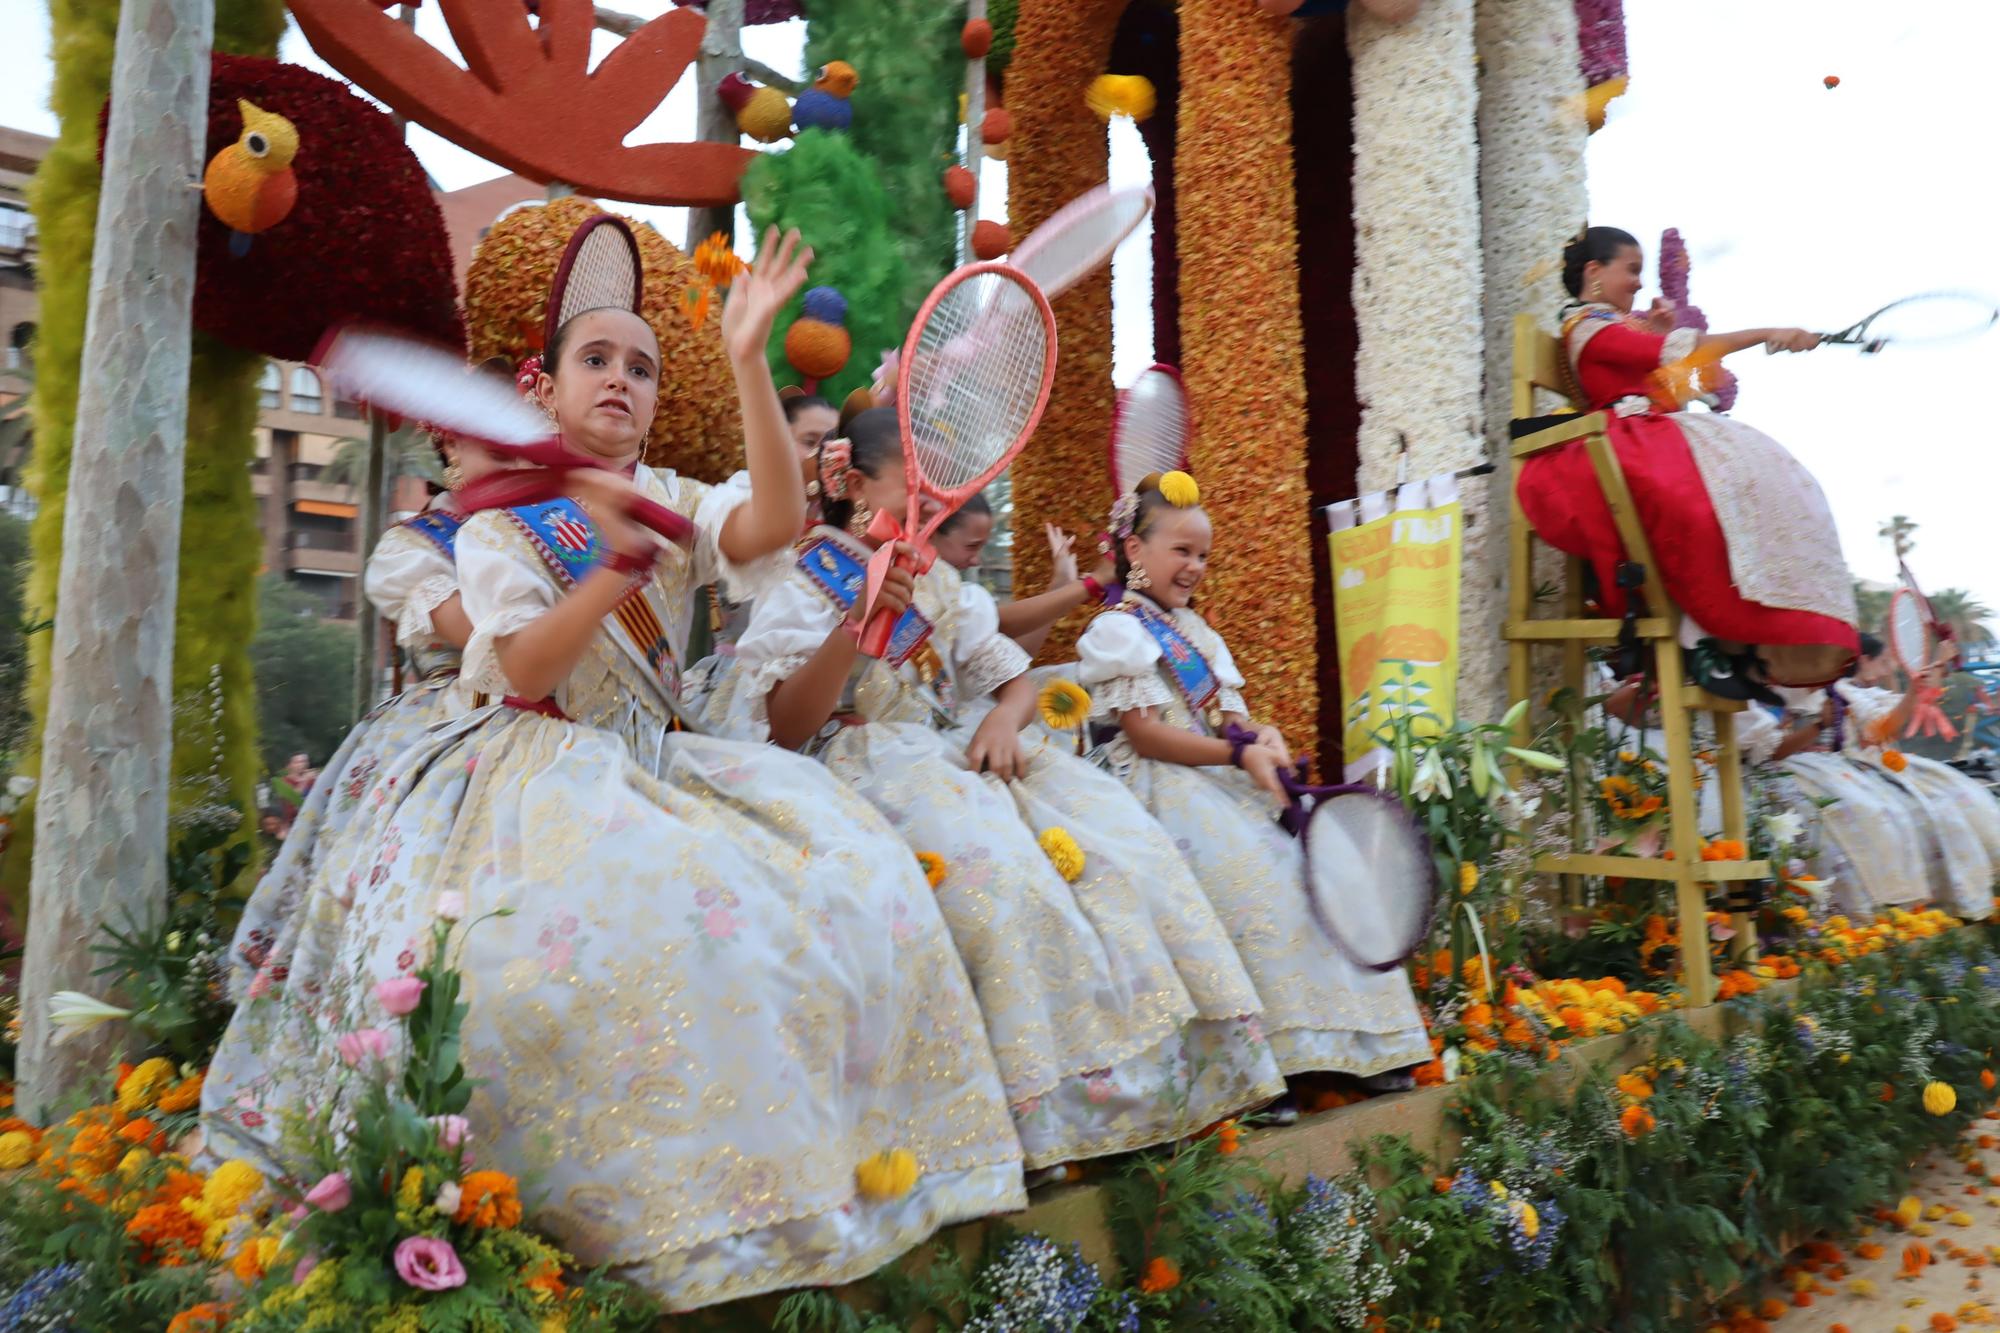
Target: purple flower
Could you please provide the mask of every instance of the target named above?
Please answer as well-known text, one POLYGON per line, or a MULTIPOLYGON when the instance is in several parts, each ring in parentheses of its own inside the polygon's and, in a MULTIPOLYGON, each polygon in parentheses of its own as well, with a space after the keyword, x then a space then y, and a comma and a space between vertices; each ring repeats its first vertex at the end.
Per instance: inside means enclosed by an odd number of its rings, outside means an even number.
POLYGON ((421 1236, 410 1236, 397 1243, 393 1257, 394 1267, 399 1277, 408 1285, 419 1290, 440 1291, 462 1286, 468 1276, 449 1241, 421 1236))
POLYGON ((1622 0, 1575 0, 1580 50, 1580 69, 1587 86, 1592 87, 1629 74, 1622 0))

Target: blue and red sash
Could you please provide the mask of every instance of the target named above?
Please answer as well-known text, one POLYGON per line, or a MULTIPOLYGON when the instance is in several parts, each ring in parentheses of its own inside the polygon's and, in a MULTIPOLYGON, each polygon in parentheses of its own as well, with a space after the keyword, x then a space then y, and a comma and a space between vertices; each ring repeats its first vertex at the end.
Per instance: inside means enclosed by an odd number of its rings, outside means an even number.
MULTIPOLYGON (((799 552, 796 562, 815 588, 826 596, 845 614, 851 611, 867 582, 867 563, 834 536, 822 535, 811 539, 799 552)), ((892 668, 901 667, 920 651, 933 632, 935 626, 912 604, 897 621, 882 660, 892 668)))
POLYGON ((463 515, 445 509, 428 509, 405 521, 403 525, 432 542, 448 557, 455 557, 455 539, 465 520, 463 515))
MULTIPOLYGON (((548 568, 566 588, 580 581, 605 558, 607 547, 593 521, 573 499, 560 497, 549 501, 510 508, 504 512, 522 529, 548 568)), ((621 601, 612 613, 651 672, 661 681, 670 697, 678 697, 678 666, 657 613, 641 589, 621 601)))
POLYGON ((1135 618, 1151 635, 1162 651, 1161 663, 1187 703, 1194 719, 1203 720, 1208 708, 1220 694, 1220 684, 1209 663, 1167 615, 1151 604, 1134 598, 1120 608, 1135 618))

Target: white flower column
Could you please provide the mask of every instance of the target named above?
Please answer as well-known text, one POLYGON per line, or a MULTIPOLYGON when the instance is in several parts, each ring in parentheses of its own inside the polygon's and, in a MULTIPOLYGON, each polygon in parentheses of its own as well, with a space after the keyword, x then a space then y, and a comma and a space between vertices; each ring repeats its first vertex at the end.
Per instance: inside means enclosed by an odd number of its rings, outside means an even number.
MULTIPOLYGON (((1470 550, 1467 557, 1464 634, 1468 647, 1462 689, 1504 690, 1506 649, 1500 638, 1505 608, 1509 507, 1507 459, 1514 318, 1531 313, 1553 334, 1563 296, 1560 267, 1562 249, 1584 222, 1587 208, 1585 162, 1587 138, 1575 0, 1487 0, 1480 6, 1476 33, 1481 72, 1478 115, 1485 293, 1485 419, 1489 454, 1500 468, 1482 489, 1489 504, 1478 535, 1482 555, 1476 573, 1470 550), (1476 639, 1482 656, 1476 667, 1471 654, 1476 639)), ((1545 548, 1538 555, 1535 574, 1538 583, 1557 583, 1563 576, 1563 560, 1545 548)), ((1538 653, 1538 677, 1553 685, 1560 655, 1538 653)))
MULTIPOLYGON (((1358 329, 1357 394, 1364 408, 1358 443, 1361 492, 1393 486, 1403 457, 1409 481, 1473 465, 1482 456, 1482 249, 1473 0, 1427 0, 1409 23, 1394 27, 1352 8, 1349 31, 1354 97, 1355 309, 1358 329)), ((1464 717, 1496 716, 1503 657, 1486 604, 1495 599, 1494 576, 1504 565, 1504 543, 1489 550, 1486 494, 1477 486, 1468 489, 1459 705, 1464 717)))

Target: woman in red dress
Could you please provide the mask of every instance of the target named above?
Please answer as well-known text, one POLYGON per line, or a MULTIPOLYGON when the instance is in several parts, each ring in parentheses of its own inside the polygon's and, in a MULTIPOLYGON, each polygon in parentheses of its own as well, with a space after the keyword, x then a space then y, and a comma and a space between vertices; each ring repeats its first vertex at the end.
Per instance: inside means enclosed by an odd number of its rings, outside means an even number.
MULTIPOLYGON (((1575 300, 1564 309, 1562 337, 1574 393, 1586 406, 1611 413, 1607 433, 1620 461, 1665 591, 1685 615, 1684 642, 1695 648, 1696 676, 1715 687, 1736 668, 1782 685, 1816 686, 1838 678, 1857 655, 1856 610, 1851 581, 1826 501, 1812 475, 1777 442, 1725 414, 1665 410, 1648 395, 1653 372, 1693 357, 1701 363, 1760 344, 1770 352, 1811 350, 1819 336, 1796 328, 1765 328, 1718 334, 1675 328, 1673 304, 1657 299, 1644 317, 1632 313, 1644 266, 1640 247, 1630 233, 1592 226, 1565 249, 1564 283, 1575 300)), ((1516 483, 1523 510, 1545 542, 1589 562, 1597 577, 1599 601, 1609 615, 1623 615, 1625 596, 1614 575, 1625 553, 1582 440, 1527 459, 1516 483)))

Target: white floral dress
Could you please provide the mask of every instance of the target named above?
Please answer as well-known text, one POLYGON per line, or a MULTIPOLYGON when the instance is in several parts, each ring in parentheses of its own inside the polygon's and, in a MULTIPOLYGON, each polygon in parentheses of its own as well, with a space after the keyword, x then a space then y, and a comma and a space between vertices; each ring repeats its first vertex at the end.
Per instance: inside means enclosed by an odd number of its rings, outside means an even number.
MULTIPOLYGON (((1381 973, 1360 967, 1345 956, 1313 916, 1305 892, 1302 846, 1275 823, 1275 804, 1239 769, 1194 767, 1140 758, 1121 734, 1100 751, 1107 766, 1174 837, 1176 845, 1227 928, 1263 1002, 1265 1033, 1284 1072, 1331 1071, 1367 1076, 1429 1061, 1432 1051, 1407 977, 1400 968, 1381 973)), ((1134 614, 1112 610, 1095 618, 1079 641, 1076 675, 1091 696, 1093 717, 1113 723, 1126 710, 1155 707, 1169 724, 1204 733, 1209 730, 1164 662, 1162 645, 1134 614)), ((1170 612, 1170 623, 1211 668, 1216 688, 1213 711, 1246 714, 1242 678, 1222 638, 1192 609, 1170 612)))
MULTIPOLYGON (((936 894, 973 981, 1029 1166, 1047 1166, 1169 1141, 1278 1094, 1283 1083, 1261 1035, 1258 998, 1216 916, 1174 852, 1170 838, 1119 783, 1030 728, 1021 735, 1028 773, 1012 783, 968 771, 964 749, 997 688, 1028 670, 1026 653, 1002 634, 991 596, 941 563, 918 579, 915 611, 931 625, 929 641, 899 665, 864 659, 849 682, 840 713, 809 747, 838 778, 877 805, 913 849, 938 855, 946 867, 936 894), (1085 854, 1081 875, 1067 883, 1037 843, 1050 828, 1066 829, 1085 854)), ((809 538, 788 581, 760 594, 737 650, 739 679, 731 720, 741 735, 768 737, 768 693, 806 663, 843 620, 869 553, 844 534, 820 527, 809 538)))
MULTIPOLYGON (((315 1028, 370 1021, 371 987, 415 964, 446 894, 462 895, 465 922, 507 909, 463 932, 466 1068, 481 1084, 469 1107, 483 1162, 530 1176, 545 1194, 535 1218, 586 1264, 608 1263, 682 1310, 796 1285, 838 1284, 865 1275, 949 1224, 1024 1206, 1019 1147, 968 980, 916 861, 873 809, 808 760, 781 750, 673 730, 674 692, 692 587, 724 576, 748 592, 786 570, 787 552, 753 568, 729 567, 716 545, 724 517, 742 497, 641 468, 637 481, 650 496, 693 518, 699 534, 692 556, 676 551, 616 610, 551 701, 560 717, 501 702, 438 729, 376 781, 373 837, 350 841, 347 871, 359 888, 315 1028), (860 1197, 855 1167, 877 1152, 909 1150, 923 1172, 908 1195, 883 1201, 860 1197)), ((587 512, 563 500, 474 516, 461 531, 457 555, 465 605, 475 628, 464 662, 467 682, 498 697, 512 694, 495 645, 548 612, 603 551, 587 512)), ((335 1063, 324 1048, 310 1069, 270 1068, 272 1081, 338 1082, 335 1063)), ((231 1132, 257 1107, 255 1086, 210 1125, 231 1132)))
MULTIPOLYGON (((462 714, 474 705, 473 695, 459 683, 460 650, 434 630, 430 614, 459 591, 453 544, 463 519, 447 494, 437 498, 427 510, 385 532, 364 567, 364 592, 377 612, 392 623, 417 683, 376 707, 350 730, 308 795, 275 859, 246 904, 229 957, 229 990, 235 1002, 283 986, 299 967, 301 951, 308 972, 323 955, 313 939, 338 930, 352 896, 321 874, 337 841, 348 831, 377 772, 437 723, 462 714)), ((229 1083, 231 1049, 223 1051, 206 1084, 218 1094, 229 1083)))

